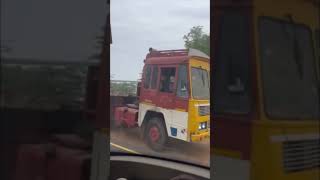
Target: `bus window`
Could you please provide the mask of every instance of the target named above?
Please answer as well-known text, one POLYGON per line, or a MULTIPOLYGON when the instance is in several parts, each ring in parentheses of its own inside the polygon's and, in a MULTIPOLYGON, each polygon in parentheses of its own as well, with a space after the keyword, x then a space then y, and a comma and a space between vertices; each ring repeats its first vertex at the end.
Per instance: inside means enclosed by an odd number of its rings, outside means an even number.
POLYGON ((248 32, 248 21, 247 17, 239 13, 226 13, 221 18, 221 23, 218 38, 218 50, 216 55, 214 67, 213 84, 212 88, 215 95, 214 102, 214 109, 216 113, 247 113, 250 111, 249 82, 249 55, 248 32))
POLYGON ((315 60, 313 54, 311 31, 305 26, 273 20, 266 18, 261 18, 259 26, 260 26, 261 61, 261 65, 263 84, 263 88, 265 107, 265 111, 270 118, 295 119, 319 119, 319 99, 318 95, 315 68, 315 60))

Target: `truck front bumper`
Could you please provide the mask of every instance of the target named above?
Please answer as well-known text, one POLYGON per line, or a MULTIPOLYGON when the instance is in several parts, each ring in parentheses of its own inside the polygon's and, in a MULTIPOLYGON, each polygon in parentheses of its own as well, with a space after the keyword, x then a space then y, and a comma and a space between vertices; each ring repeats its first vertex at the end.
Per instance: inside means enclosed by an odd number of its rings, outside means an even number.
POLYGON ((210 136, 210 130, 208 131, 197 134, 195 134, 191 135, 191 142, 198 142, 209 138, 210 136))

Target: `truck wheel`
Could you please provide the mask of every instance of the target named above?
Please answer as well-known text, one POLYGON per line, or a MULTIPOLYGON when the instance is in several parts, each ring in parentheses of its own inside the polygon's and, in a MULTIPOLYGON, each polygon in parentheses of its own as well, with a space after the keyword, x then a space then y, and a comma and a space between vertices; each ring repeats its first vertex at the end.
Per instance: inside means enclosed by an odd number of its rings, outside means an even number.
POLYGON ((150 148, 156 151, 162 151, 164 148, 168 140, 168 136, 164 125, 161 118, 155 117, 149 120, 146 126, 145 133, 145 139, 150 148))

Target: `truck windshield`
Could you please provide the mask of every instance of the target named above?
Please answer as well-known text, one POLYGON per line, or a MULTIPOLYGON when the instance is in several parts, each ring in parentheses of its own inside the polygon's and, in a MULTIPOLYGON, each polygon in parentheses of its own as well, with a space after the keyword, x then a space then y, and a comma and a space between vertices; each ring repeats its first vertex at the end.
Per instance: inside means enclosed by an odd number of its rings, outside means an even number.
POLYGON ((194 99, 208 99, 210 98, 209 87, 209 79, 208 72, 204 69, 193 67, 192 68, 191 72, 192 80, 192 95, 194 99))
POLYGON ((260 19, 260 40, 262 72, 265 108, 266 111, 270 118, 289 119, 319 119, 319 96, 317 88, 317 84, 315 66, 315 61, 313 49, 313 42, 310 29, 305 26, 287 22, 274 20, 265 17, 260 19))

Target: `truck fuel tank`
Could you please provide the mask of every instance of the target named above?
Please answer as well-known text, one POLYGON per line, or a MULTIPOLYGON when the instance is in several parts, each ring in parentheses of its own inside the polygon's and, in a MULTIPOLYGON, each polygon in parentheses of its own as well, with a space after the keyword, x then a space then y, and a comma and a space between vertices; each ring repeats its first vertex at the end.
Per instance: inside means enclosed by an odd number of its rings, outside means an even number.
POLYGON ((138 113, 139 111, 137 107, 133 107, 133 105, 127 105, 129 106, 116 107, 114 113, 114 118, 116 126, 120 126, 123 125, 127 127, 137 127, 138 123, 137 125, 138 117, 138 113))

